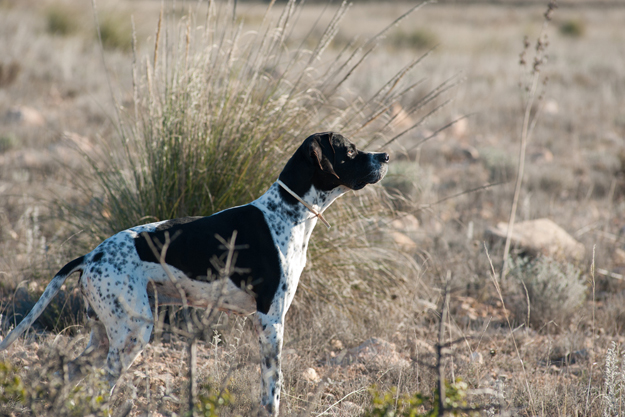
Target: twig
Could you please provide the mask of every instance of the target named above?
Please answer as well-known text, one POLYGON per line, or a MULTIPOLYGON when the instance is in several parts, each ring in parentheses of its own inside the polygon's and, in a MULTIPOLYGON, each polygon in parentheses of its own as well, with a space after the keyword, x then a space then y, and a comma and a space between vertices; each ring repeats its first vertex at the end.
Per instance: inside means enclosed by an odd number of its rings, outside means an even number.
POLYGON ((513 342, 517 356, 521 365, 526 389, 529 397, 531 410, 533 415, 536 414, 532 394, 527 376, 527 372, 523 361, 520 354, 518 347, 510 321, 508 311, 505 305, 499 282, 497 280, 497 275, 495 271, 494 267, 485 242, 484 241, 484 246, 487 258, 488 258, 491 269, 491 279, 495 287, 503 308, 505 317, 509 328, 509 335, 513 342))
MULTIPOLYGON (((592 314, 592 325, 591 330, 592 338, 593 350, 594 352, 595 330, 595 305, 596 301, 595 294, 595 255, 596 245, 593 245, 593 252, 591 268, 592 290, 592 301, 593 305, 592 314)), ((590 360, 590 368, 588 386, 586 400, 586 415, 589 411, 590 393, 592 380, 592 368, 594 364, 590 360)))
POLYGON ((443 416, 445 411, 445 385, 444 372, 442 363, 443 355, 443 344, 445 324, 449 299, 450 298, 449 289, 449 283, 451 272, 447 271, 447 280, 444 291, 445 296, 441 308, 441 315, 439 325, 439 329, 438 342, 435 347, 436 351, 436 368, 438 372, 438 386, 439 390, 438 407, 438 416, 443 416))
POLYGON ((506 183, 502 181, 497 183, 491 183, 468 190, 463 191, 443 198, 433 203, 425 204, 420 206, 416 211, 420 211, 425 210, 439 204, 451 199, 462 196, 462 195, 469 194, 474 192, 483 190, 500 185, 504 184, 506 183))
POLYGON ((368 389, 363 387, 357 390, 351 392, 346 395, 331 405, 325 410, 321 413, 315 415, 318 417, 318 416, 327 415, 329 410, 330 410, 343 401, 347 398, 353 395, 367 390, 368 389))

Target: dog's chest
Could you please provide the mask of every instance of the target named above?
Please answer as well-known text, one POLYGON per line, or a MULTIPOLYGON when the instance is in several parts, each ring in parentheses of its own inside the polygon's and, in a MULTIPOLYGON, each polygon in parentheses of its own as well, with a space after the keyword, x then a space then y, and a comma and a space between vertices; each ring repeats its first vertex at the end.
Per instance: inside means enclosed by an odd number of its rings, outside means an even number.
POLYGON ((278 253, 281 270, 280 284, 276 293, 277 299, 282 298, 289 306, 293 298, 302 272, 306 263, 306 255, 309 239, 317 219, 311 216, 303 206, 288 207, 280 198, 276 188, 272 187, 265 195, 251 204, 259 208, 263 213, 267 222, 270 232, 278 253))

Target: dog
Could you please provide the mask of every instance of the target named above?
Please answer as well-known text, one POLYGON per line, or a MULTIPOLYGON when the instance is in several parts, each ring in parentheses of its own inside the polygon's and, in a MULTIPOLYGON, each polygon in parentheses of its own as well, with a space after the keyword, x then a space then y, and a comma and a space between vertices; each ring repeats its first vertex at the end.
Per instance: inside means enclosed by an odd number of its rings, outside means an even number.
POLYGON ((282 382, 281 361, 285 316, 293 299, 305 264, 309 239, 318 219, 329 226, 322 214, 331 203, 350 190, 357 190, 380 181, 388 170, 389 155, 385 153, 369 153, 358 151, 355 145, 338 133, 326 132, 310 135, 296 151, 267 192, 251 203, 222 211, 207 217, 189 217, 141 225, 120 232, 102 242, 93 251, 70 262, 57 273, 31 311, 0 344, 0 350, 4 350, 31 326, 57 293, 67 277, 75 272, 80 272, 79 287, 87 303, 91 332, 87 349, 81 355, 90 359, 100 367, 105 367, 112 389, 122 373, 127 370, 149 341, 153 328, 153 298, 158 298, 158 305, 183 305, 206 308, 219 304, 219 308, 245 315, 254 315, 260 343, 261 367, 261 406, 272 416, 278 416, 282 382), (236 233, 236 266, 225 280, 214 279, 221 273, 214 256, 224 256, 224 240, 236 233), (167 247, 160 255, 156 247, 156 242, 167 247))

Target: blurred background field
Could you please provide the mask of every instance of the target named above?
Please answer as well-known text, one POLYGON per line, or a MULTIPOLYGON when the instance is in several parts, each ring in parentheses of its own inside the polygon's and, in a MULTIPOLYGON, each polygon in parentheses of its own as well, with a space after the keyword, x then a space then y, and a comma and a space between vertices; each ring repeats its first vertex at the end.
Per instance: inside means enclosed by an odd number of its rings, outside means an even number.
MULTIPOLYGON (((288 318, 285 338, 283 414, 360 416, 372 408, 370 387, 399 394, 432 393, 436 376, 431 368, 445 283, 451 291, 446 339, 467 338, 455 347, 444 369, 447 380, 461 379, 468 384, 468 403, 500 405, 483 415, 620 415, 624 391, 621 358, 625 324, 625 8, 620 1, 562 1, 548 26, 546 53, 534 108, 539 115, 527 148, 525 172, 517 213, 517 223, 549 218, 580 245, 537 256, 528 241, 513 243, 511 268, 498 293, 491 274, 491 260, 497 276, 502 266, 503 242, 493 230, 509 218, 516 176, 526 87, 546 3, 515 1, 480 2, 456 0, 428 4, 389 29, 377 46, 336 91, 321 75, 418 3, 357 1, 347 9, 332 38, 305 74, 306 97, 288 107, 277 93, 267 97, 290 118, 266 116, 279 134, 270 147, 277 160, 267 160, 268 173, 252 185, 244 182, 231 204, 252 200, 281 168, 294 145, 318 129, 337 128, 371 151, 412 126, 416 126, 384 148, 392 156, 387 180, 365 192, 346 197, 326 212, 334 230, 315 230, 307 267, 288 318), (367 107, 366 101, 413 60, 427 54, 397 85, 416 85, 409 93, 367 107), (358 128, 377 110, 381 116, 362 130, 358 128), (525 67, 518 62, 528 38, 525 67), (456 123, 434 136, 439 129, 457 119, 456 123)), ((3 332, 25 313, 60 266, 95 247, 103 237, 136 223, 166 216, 133 199, 134 183, 126 181, 140 164, 119 151, 147 131, 164 137, 163 96, 188 81, 176 77, 193 67, 203 76, 202 67, 184 63, 185 45, 202 54, 206 4, 194 2, 118 1, 96 3, 102 43, 98 39, 91 1, 0 1, 0 286, 3 332), (95 172, 113 172, 116 189, 131 193, 117 207, 95 172), (161 6, 164 14, 161 30, 157 30, 161 6), (138 113, 142 128, 133 128, 138 113), (157 32, 160 48, 155 56, 157 32)), ((257 342, 249 320, 223 316, 214 335, 199 347, 201 385, 220 386, 227 376, 231 404, 221 408, 221 415, 251 415, 258 399, 257 342)), ((1 356, 15 368, 1 375, 19 375, 29 387, 61 359, 81 351, 88 337, 74 275, 29 336, 1 356)), ((136 385, 133 415, 184 413, 184 340, 168 333, 161 343, 151 345, 127 374, 126 394, 136 385)), ((297 7, 275 54, 316 50, 341 3, 309 2, 297 7)), ((233 53, 245 52, 252 32, 278 23, 286 2, 277 2, 265 17, 269 2, 214 2, 215 27, 241 31, 240 41, 233 53)), ((78 394, 60 407, 52 388, 38 403, 7 396, 5 388, 1 413, 18 415, 102 413, 102 405, 91 404, 78 394)), ((276 81, 285 70, 280 62, 261 71, 278 93, 287 85, 276 81)), ((191 203, 172 214, 199 214, 191 203)), ((228 118, 212 116, 211 120, 231 129, 228 118)), ((199 113, 199 120, 212 112, 210 100, 199 113)), ((271 129, 249 130, 271 138, 271 129)), ((254 124, 241 116, 235 126, 254 124)), ((123 400, 112 398, 111 408, 123 400)))

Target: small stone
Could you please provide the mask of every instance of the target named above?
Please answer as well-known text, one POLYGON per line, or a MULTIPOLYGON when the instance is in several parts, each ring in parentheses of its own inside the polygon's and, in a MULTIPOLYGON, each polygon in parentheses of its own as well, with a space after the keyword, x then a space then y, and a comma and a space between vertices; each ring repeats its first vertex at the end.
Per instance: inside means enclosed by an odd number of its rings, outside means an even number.
MULTIPOLYGON (((582 259, 584 255, 585 249, 584 245, 577 241, 563 229, 551 220, 547 218, 533 220, 516 223, 513 227, 511 238, 512 243, 529 252, 536 254, 540 253, 546 256, 558 258, 567 257, 578 259, 582 259)), ((505 240, 507 231, 507 223, 501 222, 495 228, 491 227, 486 230, 486 234, 491 238, 500 239, 505 240)))
POLYGON ((321 381, 321 379, 318 374, 314 368, 307 368, 302 374, 302 376, 306 381, 314 383, 317 383, 321 381))
POLYGON ((397 246, 403 250, 408 251, 414 250, 417 248, 417 244, 411 239, 403 233, 396 231, 391 231, 390 236, 392 240, 397 246))
POLYGON ((390 224, 392 228, 398 231, 405 232, 416 232, 419 228, 419 221, 414 215, 410 214, 406 214, 397 218, 393 220, 390 224))
POLYGON ((338 351, 344 349, 343 343, 341 341, 337 339, 333 339, 330 343, 333 350, 338 351))
POLYGON ((25 106, 14 106, 9 109, 6 114, 6 120, 10 122, 21 123, 19 124, 34 126, 45 126, 45 119, 40 112, 33 108, 25 106))

